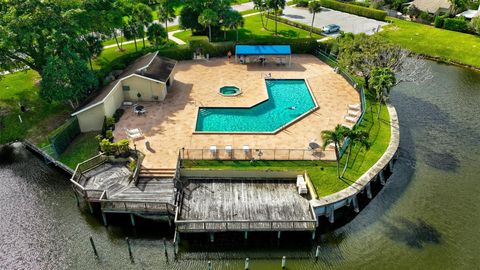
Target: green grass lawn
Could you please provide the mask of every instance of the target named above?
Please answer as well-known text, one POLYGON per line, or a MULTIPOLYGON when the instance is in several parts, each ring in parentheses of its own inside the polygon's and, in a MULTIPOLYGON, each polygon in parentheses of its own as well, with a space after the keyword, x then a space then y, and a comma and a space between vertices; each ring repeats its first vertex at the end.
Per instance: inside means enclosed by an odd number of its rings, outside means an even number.
POLYGON ((35 84, 40 77, 34 70, 28 70, 6 75, 0 80, 0 144, 15 140, 19 140, 27 138, 31 140, 35 143, 44 140, 47 134, 66 119, 68 118, 68 114, 69 108, 64 105, 46 102, 40 99, 38 95, 39 87, 35 84), (23 104, 27 108, 27 112, 23 113, 20 112, 19 103, 23 104), (24 123, 20 123, 18 115, 20 115, 24 123))
MULTIPOLYGON (((135 51, 135 46, 134 42, 129 44, 125 44, 122 46, 123 50, 124 51, 119 51, 117 46, 103 50, 101 54, 92 62, 94 70, 97 70, 109 64, 113 60, 125 54, 127 54, 135 51)), ((139 51, 142 49, 143 45, 142 41, 137 41, 137 46, 139 51)), ((147 47, 151 45, 150 44, 145 38, 145 43, 147 47)))
POLYGON ((453 61, 473 66, 480 67, 480 36, 451 31, 437 28, 418 23, 389 18, 394 22, 391 25, 384 27, 384 31, 380 31, 379 35, 416 53, 439 58, 446 61, 453 61))
MULTIPOLYGON (((372 105, 372 112, 370 112, 370 107, 367 107, 367 112, 360 128, 369 132, 371 146, 368 151, 364 148, 354 148, 352 154, 349 165, 344 178, 338 179, 336 175, 336 162, 328 161, 257 161, 252 163, 248 161, 184 161, 184 166, 188 168, 217 169, 254 170, 306 170, 310 177, 319 196, 325 196, 339 191, 347 187, 353 183, 373 165, 383 154, 388 146, 390 138, 390 134, 389 115, 386 106, 382 106, 381 116, 377 121, 378 104, 372 105)), ((346 153, 341 161, 342 169, 346 159, 346 153)))
POLYGON ((91 132, 87 133, 82 133, 76 138, 59 158, 59 160, 70 168, 75 169, 77 164, 94 156, 98 154, 98 143, 95 137, 98 133, 96 132, 91 132))
MULTIPOLYGON (((269 20, 269 22, 265 30, 262 26, 261 18, 260 14, 251 16, 245 18, 245 24, 243 28, 239 29, 239 40, 248 40, 255 39, 270 38, 274 36, 275 24, 273 20, 269 20)), ((304 30, 287 25, 279 22, 277 26, 278 37, 286 39, 309 38, 309 32, 304 30)), ((190 30, 185 31, 177 33, 174 36, 187 42, 197 39, 206 39, 206 36, 193 36, 190 30)), ((236 31, 231 30, 227 34, 227 41, 234 41, 236 38, 236 31)), ((220 35, 216 41, 223 41, 223 35, 220 35)), ((313 34, 313 38, 319 38, 319 35, 313 34)))

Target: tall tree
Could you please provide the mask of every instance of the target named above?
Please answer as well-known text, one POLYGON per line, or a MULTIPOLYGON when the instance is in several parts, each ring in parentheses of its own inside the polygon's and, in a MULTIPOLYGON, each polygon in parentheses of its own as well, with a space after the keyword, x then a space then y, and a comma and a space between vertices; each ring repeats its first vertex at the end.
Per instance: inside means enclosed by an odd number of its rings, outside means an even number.
POLYGON ((148 39, 150 43, 156 46, 158 46, 164 43, 165 39, 167 39, 168 36, 167 32, 163 26, 159 24, 155 23, 153 23, 148 27, 147 34, 148 39))
MULTIPOLYGON (((165 28, 167 32, 168 30, 168 22, 173 22, 176 16, 174 7, 171 1, 167 0, 161 0, 158 6, 157 14, 158 14, 159 21, 165 23, 165 28)), ((168 39, 168 34, 167 36, 167 41, 168 39)))
POLYGON ((262 28, 266 29, 265 25, 264 20, 264 13, 267 8, 267 4, 266 0, 253 0, 254 8, 260 12, 260 16, 262 25, 262 28))
POLYGON ((381 117, 380 116, 381 108, 383 102, 386 102, 391 90, 396 84, 396 77, 394 72, 389 68, 380 68, 374 67, 372 71, 371 84, 372 88, 375 92, 377 98, 379 102, 379 108, 377 118, 381 117))
POLYGON ((238 29, 244 25, 244 19, 242 15, 237 11, 233 10, 229 10, 231 11, 227 12, 223 22, 226 28, 236 30, 236 39, 237 43, 239 39, 239 33, 238 29))
POLYGON ((310 33, 310 37, 312 36, 312 32, 314 27, 314 22, 316 13, 322 12, 321 11, 322 8, 320 2, 315 0, 309 3, 308 8, 309 12, 313 14, 312 19, 310 33))
POLYGON ((322 131, 323 149, 325 149, 329 144, 333 143, 334 145, 336 159, 337 165, 337 177, 340 178, 340 149, 348 129, 345 127, 341 125, 337 125, 334 130, 326 130, 322 131))
POLYGON ((348 129, 347 127, 346 131, 345 136, 349 138, 349 141, 348 152, 344 168, 342 172, 341 177, 344 177, 346 170, 347 170, 352 151, 353 147, 353 146, 358 145, 363 146, 367 149, 369 149, 370 145, 368 140, 369 134, 368 132, 357 129, 357 127, 352 128, 354 129, 348 129))
POLYGON ((47 63, 43 70, 44 71, 41 82, 40 97, 50 102, 54 102, 69 103, 74 109, 78 106, 80 101, 84 98, 94 89, 98 86, 98 81, 96 77, 88 68, 85 61, 81 60, 78 55, 67 48, 63 50, 60 54, 51 56, 48 58, 47 63))
POLYGON ((145 48, 145 28, 147 28, 149 24, 154 21, 153 20, 152 9, 148 6, 147 5, 142 3, 137 3, 139 4, 134 5, 132 12, 131 18, 133 23, 139 26, 138 27, 137 29, 140 36, 141 34, 143 44, 143 48, 145 48))
POLYGON ((12 69, 21 66, 28 66, 36 71, 41 75, 43 74, 43 67, 46 65, 48 57, 58 52, 64 48, 66 44, 78 38, 78 36, 89 32, 88 27, 78 22, 85 14, 81 1, 54 1, 32 0, 10 0, 8 1, 1 1, 0 8, 0 64, 3 68, 12 69))
POLYGON ((83 55, 88 59, 91 70, 93 71, 92 58, 95 58, 99 56, 103 50, 103 47, 102 42, 100 38, 94 35, 90 34, 91 35, 88 35, 84 38, 85 48, 83 55))
POLYGON ((131 22, 124 24, 122 31, 124 36, 127 40, 132 40, 134 41, 135 51, 138 51, 137 40, 137 38, 139 35, 138 31, 140 27, 144 27, 143 26, 139 26, 137 23, 132 21, 133 22, 131 22))
POLYGON ((218 24, 219 20, 218 14, 213 10, 211 9, 205 9, 200 15, 198 18, 199 23, 206 27, 208 27, 209 39, 210 43, 212 40, 211 29, 212 25, 214 25, 218 24))
POLYGON ((277 35, 277 18, 279 11, 279 10, 284 9, 286 4, 286 0, 267 0, 267 6, 274 10, 275 22, 275 35, 277 35))

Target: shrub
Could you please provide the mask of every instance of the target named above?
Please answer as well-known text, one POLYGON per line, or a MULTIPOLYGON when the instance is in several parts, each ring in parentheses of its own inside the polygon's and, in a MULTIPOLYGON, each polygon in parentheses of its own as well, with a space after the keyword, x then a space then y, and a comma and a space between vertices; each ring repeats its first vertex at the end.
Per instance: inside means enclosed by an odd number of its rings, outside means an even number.
POLYGON ((114 120, 115 118, 115 123, 117 123, 123 115, 125 111, 124 109, 120 108, 116 110, 113 116, 114 120))
POLYGON ((443 16, 437 16, 435 17, 434 26, 437 28, 442 28, 444 27, 444 23, 445 19, 443 16))
POLYGON ((113 143, 111 142, 107 139, 103 139, 100 143, 100 150, 106 154, 106 155, 110 155, 119 156, 125 157, 129 155, 129 143, 127 139, 121 140, 117 142, 113 143))
MULTIPOLYGON (((277 21, 281 22, 288 25, 298 28, 308 31, 310 31, 312 26, 301 23, 289 20, 282 17, 277 17, 277 21)), ((312 32, 316 34, 321 35, 322 33, 323 32, 319 29, 314 28, 312 32)), ((267 15, 267 17, 273 20, 275 20, 275 17, 272 15, 267 15)))
POLYGON ((434 15, 431 14, 427 12, 421 12, 419 16, 418 17, 424 21, 425 21, 429 23, 433 22, 434 20, 434 15))
POLYGON ((135 160, 133 160, 129 163, 128 167, 129 165, 129 170, 132 172, 134 172, 136 168, 137 164, 137 161, 135 160))
POLYGON ((296 6, 299 7, 308 7, 309 3, 309 1, 305 0, 298 0, 300 1, 296 1, 296 6))
POLYGON ((113 141, 113 131, 110 129, 106 131, 106 139, 110 140, 108 141, 113 141))
POLYGON ((480 34, 480 17, 477 17, 473 18, 470 25, 473 31, 476 32, 479 36, 480 34))
POLYGON ((446 18, 444 24, 444 28, 448 30, 456 31, 461 32, 468 32, 468 22, 463 19, 455 18, 446 18))
POLYGON ((384 21, 387 15, 386 11, 381 10, 377 10, 372 8, 363 7, 361 6, 343 3, 332 0, 321 0, 321 5, 325 7, 357 15, 384 21))
POLYGON ((106 120, 106 124, 107 128, 111 128, 111 127, 115 126, 115 122, 116 122, 114 117, 107 117, 106 120))

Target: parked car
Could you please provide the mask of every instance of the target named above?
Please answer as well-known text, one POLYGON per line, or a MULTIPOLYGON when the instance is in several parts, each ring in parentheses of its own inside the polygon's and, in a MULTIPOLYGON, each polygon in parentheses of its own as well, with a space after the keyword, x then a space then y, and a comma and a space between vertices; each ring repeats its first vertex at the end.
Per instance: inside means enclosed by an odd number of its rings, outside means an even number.
POLYGON ((332 33, 334 33, 340 31, 340 26, 335 24, 331 24, 324 26, 322 29, 323 32, 327 34, 332 33))

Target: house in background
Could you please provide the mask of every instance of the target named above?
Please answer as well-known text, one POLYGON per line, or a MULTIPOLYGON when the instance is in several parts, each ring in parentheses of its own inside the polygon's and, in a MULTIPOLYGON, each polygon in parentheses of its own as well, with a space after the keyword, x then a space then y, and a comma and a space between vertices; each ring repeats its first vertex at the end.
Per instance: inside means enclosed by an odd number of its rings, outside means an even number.
POLYGON ((451 10, 452 5, 450 1, 448 0, 414 0, 411 4, 411 6, 415 6, 418 9, 422 11, 437 15, 441 13, 449 13, 451 10))
POLYGON ((470 9, 456 15, 458 17, 462 16, 466 18, 467 20, 471 20, 476 17, 480 17, 480 7, 479 5, 478 10, 474 10, 470 9))
POLYGON ((97 92, 97 95, 84 105, 71 114, 77 117, 82 132, 101 130, 103 126, 104 116, 111 117, 124 101, 161 101, 165 99, 169 88, 172 84, 174 79, 173 74, 177 61, 164 57, 158 56, 158 52, 154 52, 145 55, 139 58, 126 68, 119 76, 119 77, 97 92))

